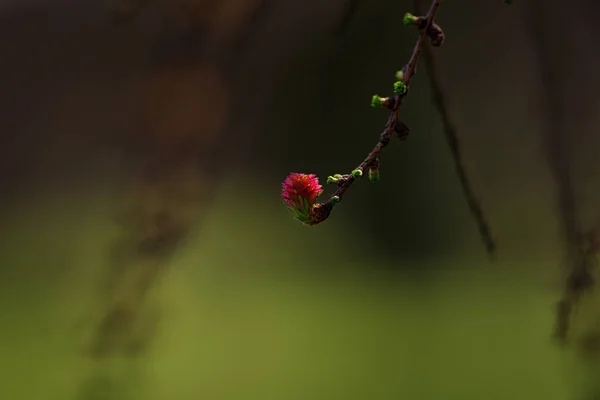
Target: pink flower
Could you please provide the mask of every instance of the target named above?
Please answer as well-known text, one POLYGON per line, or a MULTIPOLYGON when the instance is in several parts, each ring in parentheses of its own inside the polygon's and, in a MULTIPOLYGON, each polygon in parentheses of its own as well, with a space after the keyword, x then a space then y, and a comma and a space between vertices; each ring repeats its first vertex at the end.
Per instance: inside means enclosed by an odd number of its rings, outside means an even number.
POLYGON ((285 180, 282 185, 282 196, 286 205, 290 211, 294 214, 296 219, 306 224, 311 225, 315 223, 311 215, 311 212, 319 195, 323 193, 322 187, 319 183, 318 178, 313 174, 291 173, 285 180))

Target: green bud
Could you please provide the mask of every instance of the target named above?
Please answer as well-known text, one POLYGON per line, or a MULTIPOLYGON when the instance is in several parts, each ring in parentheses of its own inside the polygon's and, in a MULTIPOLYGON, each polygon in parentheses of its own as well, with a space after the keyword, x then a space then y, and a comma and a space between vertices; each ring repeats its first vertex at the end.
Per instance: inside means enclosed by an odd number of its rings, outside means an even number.
POLYGON ((407 26, 410 25, 416 25, 418 21, 418 18, 414 16, 414 15, 410 13, 406 13, 403 18, 403 24, 407 26))
POLYGON ((332 176, 328 176, 327 179, 327 184, 338 184, 343 177, 343 175, 339 174, 335 174, 332 176))
POLYGON ((339 196, 332 196, 330 199, 330 200, 332 204, 336 204, 340 202, 340 200, 341 200, 339 196))
POLYGON ((360 169, 356 169, 352 171, 352 176, 356 178, 362 177, 363 173, 364 172, 360 169))
POLYGON ((369 168, 368 175, 368 177, 371 182, 375 182, 380 180, 381 179, 379 171, 379 168, 369 168))
POLYGON ((395 76, 398 81, 402 81, 403 83, 404 79, 404 72, 401 70, 400 70, 396 72, 395 76))
POLYGON ((407 89, 407 86, 401 81, 396 81, 394 84, 394 93, 398 95, 402 95, 406 93, 407 89))
POLYGON ((373 95, 371 103, 371 107, 375 108, 384 106, 384 102, 383 98, 378 95, 373 95))

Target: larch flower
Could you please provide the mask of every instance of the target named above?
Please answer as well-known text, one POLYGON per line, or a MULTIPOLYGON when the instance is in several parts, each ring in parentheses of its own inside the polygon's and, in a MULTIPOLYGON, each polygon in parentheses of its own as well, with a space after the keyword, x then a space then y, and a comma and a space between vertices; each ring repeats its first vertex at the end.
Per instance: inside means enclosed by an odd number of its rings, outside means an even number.
POLYGON ((282 196, 286 205, 299 221, 308 225, 313 225, 318 222, 314 220, 312 213, 319 195, 323 193, 322 187, 319 183, 318 177, 314 174, 292 173, 285 179, 282 185, 282 196))

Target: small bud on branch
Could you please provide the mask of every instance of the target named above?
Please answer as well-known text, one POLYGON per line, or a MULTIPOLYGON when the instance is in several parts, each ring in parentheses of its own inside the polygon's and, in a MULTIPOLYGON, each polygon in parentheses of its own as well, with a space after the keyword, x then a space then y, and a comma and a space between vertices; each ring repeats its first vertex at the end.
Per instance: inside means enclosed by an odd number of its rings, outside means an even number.
POLYGON ((380 180, 379 165, 379 160, 377 157, 373 162, 368 168, 368 175, 369 179, 371 182, 375 182, 380 180))
POLYGON ((375 108, 378 107, 387 107, 389 103, 389 99, 387 98, 383 98, 378 95, 373 95, 371 103, 371 107, 375 108))

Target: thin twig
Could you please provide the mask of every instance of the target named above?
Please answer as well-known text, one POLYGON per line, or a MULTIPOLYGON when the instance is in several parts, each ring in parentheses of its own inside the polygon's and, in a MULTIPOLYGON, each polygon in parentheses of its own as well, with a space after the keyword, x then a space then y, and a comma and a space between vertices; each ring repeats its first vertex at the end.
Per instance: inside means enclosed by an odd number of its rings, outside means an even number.
POLYGON ((339 179, 338 188, 330 197, 327 203, 332 204, 342 199, 343 195, 359 176, 372 165, 377 163, 379 156, 382 151, 389 143, 398 126, 399 120, 399 109, 403 100, 408 94, 412 77, 416 74, 416 69, 421 52, 428 36, 428 30, 431 26, 440 5, 441 0, 433 0, 431 5, 420 27, 420 33, 409 61, 403 69, 403 76, 402 81, 406 86, 406 90, 401 94, 396 94, 383 100, 391 111, 384 130, 381 134, 378 142, 372 150, 354 171, 361 171, 355 174, 344 175, 339 179))
MULTIPOLYGON (((405 15, 409 22, 417 26, 420 33, 409 60, 397 77, 401 88, 391 97, 377 99, 381 105, 385 106, 391 111, 384 129, 377 144, 367 156, 350 174, 333 176, 328 178, 328 183, 336 183, 338 188, 325 203, 318 203, 313 206, 310 220, 313 225, 321 222, 328 218, 335 204, 342 200, 343 196, 352 184, 368 169, 370 178, 379 179, 379 157, 384 148, 388 145, 395 132, 401 140, 405 140, 409 133, 408 129, 399 119, 399 109, 403 100, 409 93, 411 80, 416 74, 419 58, 424 49, 427 38, 431 40, 432 46, 440 46, 445 38, 442 30, 435 22, 435 17, 442 0, 433 0, 426 15, 422 17, 415 17, 410 14, 405 15)), ((469 185, 460 159, 459 148, 456 140, 450 142, 463 190, 469 203, 469 207, 478 222, 479 229, 486 245, 487 250, 491 255, 496 247, 492 237, 488 225, 469 185)), ((446 124, 446 128, 451 125, 446 124)))
MULTIPOLYGON (((481 237, 487 252, 490 257, 494 255, 496 248, 496 244, 492 234, 491 228, 483 211, 483 209, 470 183, 462 157, 461 147, 457 132, 457 129, 451 119, 446 100, 431 49, 427 47, 423 49, 423 60, 426 68, 430 83, 434 104, 440 116, 443 127, 443 131, 448 143, 453 159, 456 172, 459 180, 463 195, 467 202, 468 208, 476 223, 481 237)), ((420 0, 415 0, 415 10, 420 13, 420 0)))
POLYGON ((567 339, 572 311, 579 301, 581 295, 592 285, 591 274, 592 259, 596 252, 593 247, 587 245, 588 238, 584 235, 578 219, 578 212, 571 174, 571 165, 568 152, 568 137, 565 133, 565 117, 562 101, 566 96, 564 92, 565 88, 560 71, 555 66, 551 56, 553 44, 548 40, 543 20, 545 5, 540 1, 530 1, 528 8, 530 22, 528 25, 540 67, 542 98, 542 104, 547 124, 543 128, 543 136, 546 153, 546 161, 556 185, 557 207, 561 235, 564 242, 564 261, 566 270, 563 295, 558 304, 555 336, 561 343, 565 343, 567 339))

